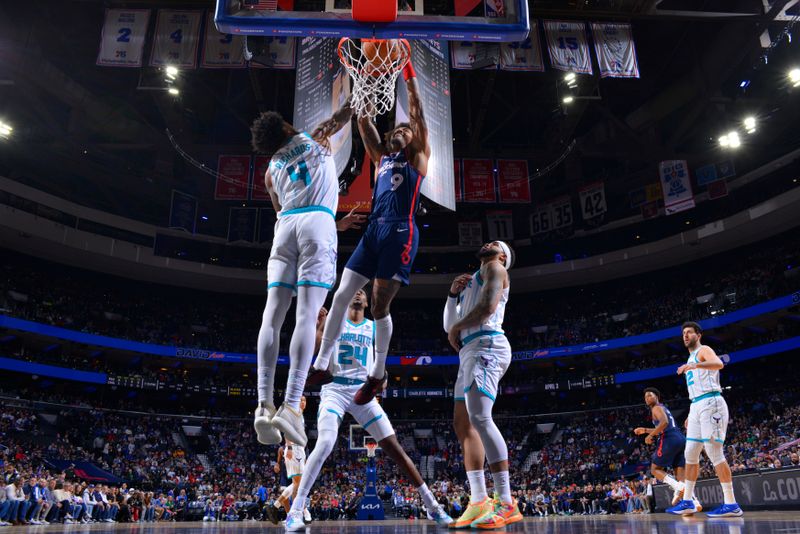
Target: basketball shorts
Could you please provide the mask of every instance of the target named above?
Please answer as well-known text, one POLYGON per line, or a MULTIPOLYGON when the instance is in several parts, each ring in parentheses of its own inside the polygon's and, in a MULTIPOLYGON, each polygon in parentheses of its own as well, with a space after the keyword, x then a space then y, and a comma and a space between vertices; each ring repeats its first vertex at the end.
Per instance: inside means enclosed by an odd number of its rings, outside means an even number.
POLYGON ((724 443, 729 419, 729 414, 726 402, 720 394, 691 402, 688 419, 687 440, 705 442, 713 440, 720 443, 724 443))
POLYGON ((282 216, 276 221, 273 242, 268 263, 268 287, 284 287, 296 291, 298 286, 312 286, 332 289, 336 279, 336 265, 338 241, 335 222, 328 212, 309 212, 282 216))
POLYGON ((655 465, 664 468, 681 468, 685 466, 685 437, 678 431, 671 431, 661 434, 656 442, 657 447, 652 456, 651 462, 655 465))
POLYGON ((302 475, 304 469, 305 463, 305 458, 296 459, 292 458, 293 459, 286 459, 285 463, 286 463, 287 476, 289 480, 302 475))
POLYGON ((337 433, 346 413, 351 414, 356 421, 360 425, 378 442, 395 433, 387 415, 377 400, 373 398, 368 404, 360 406, 355 403, 354 397, 361 385, 351 385, 329 384, 322 387, 320 405, 318 416, 318 430, 329 430, 337 433))
POLYGON ((411 269, 417 252, 419 237, 416 225, 405 222, 396 222, 380 223, 372 221, 368 226, 357 247, 346 264, 346 268, 350 269, 367 278, 392 279, 399 281, 404 285, 409 285, 411 269))
POLYGON ((499 391, 499 382, 506 372, 511 362, 511 348, 507 339, 503 334, 493 336, 482 336, 474 339, 462 347, 459 353, 459 368, 454 389, 454 400, 464 400, 467 392, 474 387, 483 394, 495 401, 499 391))

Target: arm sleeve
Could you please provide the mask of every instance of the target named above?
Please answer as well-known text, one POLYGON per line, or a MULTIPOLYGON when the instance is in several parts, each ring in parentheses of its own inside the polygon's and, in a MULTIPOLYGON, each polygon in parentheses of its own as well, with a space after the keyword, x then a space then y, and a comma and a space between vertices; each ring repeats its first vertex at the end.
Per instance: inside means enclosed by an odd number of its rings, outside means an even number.
POLYGON ((458 320, 458 311, 457 298, 448 296, 443 316, 443 325, 445 332, 449 333, 451 328, 458 320))

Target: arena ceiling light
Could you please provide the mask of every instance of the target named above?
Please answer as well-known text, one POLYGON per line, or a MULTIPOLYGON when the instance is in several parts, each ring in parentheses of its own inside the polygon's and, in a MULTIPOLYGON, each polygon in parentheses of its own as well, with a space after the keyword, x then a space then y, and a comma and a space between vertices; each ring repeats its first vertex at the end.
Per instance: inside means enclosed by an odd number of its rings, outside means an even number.
POLYGON ((738 132, 733 131, 719 138, 719 143, 721 147, 726 148, 731 148, 735 149, 741 146, 741 141, 738 132))
POLYGON ((756 130, 756 120, 754 116, 749 116, 743 119, 743 125, 748 134, 753 134, 756 130))
POLYGON ((565 96, 562 101, 565 104, 569 104, 573 102, 574 101, 574 97, 570 95, 566 96, 565 96))
POLYGON ((167 66, 165 70, 167 78, 171 80, 174 80, 177 76, 179 72, 179 71, 176 67, 172 66, 167 66))
POLYGON ((174 87, 170 87, 168 90, 168 93, 174 96, 176 96, 180 94, 179 90, 178 89, 174 87))
POLYGON ((564 77, 564 82, 566 83, 568 87, 573 88, 577 87, 577 77, 575 73, 573 72, 568 72, 564 77))
POLYGON ((12 126, 2 121, 0 121, 0 137, 5 138, 7 138, 11 136, 13 130, 12 126))
POLYGON ((800 86, 800 68, 794 68, 788 73, 788 77, 793 86, 796 87, 800 86))

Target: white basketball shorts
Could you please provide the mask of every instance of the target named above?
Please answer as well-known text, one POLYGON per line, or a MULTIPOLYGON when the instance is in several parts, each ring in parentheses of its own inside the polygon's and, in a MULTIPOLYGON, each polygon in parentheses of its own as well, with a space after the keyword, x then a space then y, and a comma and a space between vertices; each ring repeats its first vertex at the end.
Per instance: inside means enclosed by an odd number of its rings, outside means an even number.
POLYGON ((285 287, 296 292, 297 286, 312 286, 333 289, 336 279, 336 266, 338 241, 335 222, 329 213, 319 211, 281 216, 276 223, 273 242, 268 263, 268 287, 285 287))
POLYGON ((360 425, 378 442, 395 433, 387 415, 377 400, 373 398, 367 405, 356 405, 354 397, 360 386, 352 385, 329 384, 323 386, 318 417, 318 429, 337 432, 345 414, 350 413, 356 421, 360 425))
POLYGON ((687 431, 687 440, 706 442, 713 440, 724 444, 729 418, 728 405, 720 393, 693 402, 690 406, 687 431))
POLYGON ((506 372, 511 362, 511 347, 505 335, 486 335, 472 340, 461 348, 459 355, 459 368, 454 390, 454 400, 464 400, 466 392, 473 387, 491 399, 495 401, 499 390, 499 382, 506 372))

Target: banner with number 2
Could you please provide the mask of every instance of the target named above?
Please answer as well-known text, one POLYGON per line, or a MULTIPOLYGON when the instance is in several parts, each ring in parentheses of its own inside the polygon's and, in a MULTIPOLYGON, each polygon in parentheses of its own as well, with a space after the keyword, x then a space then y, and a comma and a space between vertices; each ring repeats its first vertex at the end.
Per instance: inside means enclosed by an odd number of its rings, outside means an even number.
POLYGON ((195 68, 197 64, 197 53, 199 38, 199 33, 202 16, 202 11, 187 11, 159 10, 153 47, 151 56, 150 65, 156 67, 169 65, 184 68, 195 68))
POLYGON ((133 67, 142 67, 142 55, 150 13, 150 9, 106 9, 105 20, 102 32, 100 48, 96 64, 100 66, 133 67))

